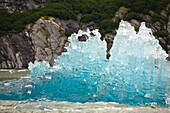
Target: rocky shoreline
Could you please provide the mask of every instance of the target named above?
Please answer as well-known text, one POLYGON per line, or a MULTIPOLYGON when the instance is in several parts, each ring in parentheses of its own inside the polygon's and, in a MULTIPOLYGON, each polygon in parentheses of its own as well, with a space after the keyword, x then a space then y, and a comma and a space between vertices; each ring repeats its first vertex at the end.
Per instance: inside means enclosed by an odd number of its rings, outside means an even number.
POLYGON ((35 60, 40 61, 49 61, 49 62, 52 66, 54 62, 54 58, 57 58, 57 56, 61 55, 62 52, 66 52, 66 50, 64 47, 68 45, 68 38, 65 33, 71 33, 69 32, 77 31, 80 29, 88 29, 86 28, 95 29, 94 22, 81 24, 80 22, 72 20, 63 20, 58 18, 48 17, 41 17, 35 24, 31 24, 26 27, 28 28, 24 31, 18 34, 10 36, 5 36, 1 37, 2 42, 0 44, 0 68, 3 69, 17 69, 28 68, 28 63, 30 62, 34 62, 35 60))

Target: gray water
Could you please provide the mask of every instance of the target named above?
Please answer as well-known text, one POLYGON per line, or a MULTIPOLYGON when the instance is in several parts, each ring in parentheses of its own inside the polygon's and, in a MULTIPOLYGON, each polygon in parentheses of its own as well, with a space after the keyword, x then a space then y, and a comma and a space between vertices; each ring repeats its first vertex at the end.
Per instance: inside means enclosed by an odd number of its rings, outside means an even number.
POLYGON ((27 69, 17 69, 19 70, 15 69, 0 69, 0 81, 8 80, 13 79, 18 79, 25 76, 31 72, 27 69))

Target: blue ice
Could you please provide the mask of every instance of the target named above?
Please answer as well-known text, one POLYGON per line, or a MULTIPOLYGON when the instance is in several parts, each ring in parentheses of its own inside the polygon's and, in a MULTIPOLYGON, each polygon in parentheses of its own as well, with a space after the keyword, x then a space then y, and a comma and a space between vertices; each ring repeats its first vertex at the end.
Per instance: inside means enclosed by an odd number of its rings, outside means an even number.
POLYGON ((156 103, 162 106, 168 106, 170 102, 169 103, 170 87, 170 63, 166 59, 167 55, 153 35, 151 29, 147 28, 144 23, 141 23, 138 34, 134 29, 128 22, 122 20, 117 31, 113 46, 111 49, 111 56, 109 60, 106 59, 106 41, 100 41, 101 35, 97 29, 92 31, 95 36, 91 36, 89 30, 85 31, 80 30, 76 35, 76 33, 72 34, 69 38, 70 43, 68 47, 66 47, 67 51, 57 58, 53 67, 50 67, 48 62, 44 61, 40 63, 41 62, 36 61, 29 64, 29 68, 31 72, 27 77, 16 80, 12 80, 4 81, 0 83, 0 100, 31 100, 46 101, 51 100, 55 101, 86 102, 95 102, 99 101, 110 102, 116 102, 121 104, 140 105, 149 105, 152 103, 156 103), (78 36, 80 36, 85 33, 89 38, 86 42, 82 42, 78 41, 78 36), (4 85, 8 83, 11 85, 4 85))

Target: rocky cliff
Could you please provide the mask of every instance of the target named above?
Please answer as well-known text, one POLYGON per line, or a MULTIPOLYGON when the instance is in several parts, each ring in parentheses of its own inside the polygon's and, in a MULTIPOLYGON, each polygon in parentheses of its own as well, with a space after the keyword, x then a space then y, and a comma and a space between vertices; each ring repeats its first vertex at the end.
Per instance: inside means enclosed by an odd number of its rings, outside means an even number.
POLYGON ((67 37, 65 35, 65 30, 62 25, 61 21, 50 17, 50 18, 47 19, 49 20, 45 20, 45 18, 40 18, 33 26, 29 26, 28 30, 27 28, 27 33, 26 33, 28 37, 31 37, 33 46, 32 45, 34 52, 35 50, 35 54, 34 58, 39 61, 44 61, 42 60, 50 61, 51 65, 52 63, 54 58, 56 58, 63 50, 64 52, 64 46, 67 40, 67 37))
POLYGON ((48 17, 42 17, 38 20, 37 20, 35 24, 32 24, 28 25, 26 29, 22 32, 18 34, 10 36, 5 36, 1 37, 0 46, 0 68, 27 68, 29 62, 34 62, 34 60, 42 61, 44 60, 49 61, 52 66, 54 62, 54 59, 62 53, 67 51, 64 47, 68 45, 68 38, 64 35, 71 32, 77 31, 83 27, 84 29, 89 28, 94 29, 94 24, 93 22, 81 24, 80 22, 72 20, 63 20, 58 18, 48 17))
POLYGON ((2 37, 0 44, 0 68, 27 68, 29 62, 33 62, 35 60, 41 61, 44 60, 49 61, 51 65, 52 65, 54 61, 53 60, 59 55, 63 52, 67 50, 63 48, 66 46, 67 38, 65 35, 65 31, 70 31, 69 32, 78 30, 80 27, 79 23, 73 20, 64 20, 56 19, 52 17, 42 17, 33 25, 31 24, 27 26, 27 29, 23 32, 15 35, 2 37))
MULTIPOLYGON (((67 51, 63 47, 67 46, 68 42, 66 34, 71 34, 69 33, 77 31, 80 29, 93 29, 98 28, 94 22, 85 23, 81 23, 80 20, 82 16, 80 13, 78 16, 78 21, 72 20, 63 20, 58 18, 48 17, 42 17, 33 24, 28 25, 24 31, 20 33, 10 36, 6 35, 6 36, 1 37, 0 44, 0 68, 27 68, 29 62, 33 62, 35 60, 41 61, 44 60, 49 61, 52 66, 55 58, 63 52, 67 51)), ((145 21, 147 26, 152 29, 152 31, 156 37, 159 41, 162 47, 169 55, 168 60, 170 60, 170 14, 169 16, 170 8, 170 4, 159 14, 155 12, 151 11, 147 14, 137 13, 134 14, 140 17, 140 19, 131 16, 135 13, 129 9, 122 6, 115 14, 115 16, 111 20, 115 22, 121 19, 127 20, 134 26, 137 33, 141 22, 145 21), (159 17, 154 20, 153 17, 159 17)), ((8 9, 9 12, 17 12, 39 7, 42 7, 49 2, 53 0, 40 0, 40 4, 37 4, 35 0, 16 1, 14 5, 13 2, 16 0, 1 0, 0 9, 8 9), (21 6, 17 4, 22 4, 21 6)), ((114 37, 116 34, 116 27, 112 32, 105 35, 105 39, 107 43, 107 56, 108 60, 110 56, 110 50, 114 42, 114 37)))
POLYGON ((27 68, 29 62, 35 60, 34 57, 35 52, 34 51, 32 47, 32 41, 31 37, 25 36, 27 35, 23 32, 12 36, 5 36, 1 38, 0 45, 0 68, 27 68))
POLYGON ((43 7, 50 2, 54 0, 0 0, 0 9, 5 9, 9 11, 7 12, 14 13, 24 11, 35 8, 39 8, 43 7))

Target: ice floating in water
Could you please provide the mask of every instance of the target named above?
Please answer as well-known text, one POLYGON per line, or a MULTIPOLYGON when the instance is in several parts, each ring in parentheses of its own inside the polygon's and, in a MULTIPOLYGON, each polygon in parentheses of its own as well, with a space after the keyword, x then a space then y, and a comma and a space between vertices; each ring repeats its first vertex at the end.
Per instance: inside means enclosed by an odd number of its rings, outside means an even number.
POLYGON ((86 32, 80 30, 77 34, 73 34, 69 37, 69 41, 71 42, 67 48, 67 52, 55 59, 55 63, 53 67, 50 67, 48 62, 42 62, 42 63, 35 61, 35 63, 28 66, 31 71, 31 73, 27 76, 31 76, 28 78, 23 78, 18 80, 14 80, 6 81, 0 83, 0 99, 5 100, 27 100, 25 99, 34 100, 54 100, 59 101, 82 102, 82 103, 87 102, 105 101, 106 102, 117 102, 123 104, 127 104, 138 105, 151 103, 156 102, 158 105, 167 106, 169 101, 169 96, 166 95, 170 93, 170 69, 170 63, 164 59, 166 59, 167 55, 162 49, 158 42, 152 34, 151 30, 145 27, 145 23, 142 23, 137 35, 134 29, 128 22, 122 21, 121 22, 115 38, 113 46, 111 50, 111 56, 108 62, 106 58, 106 42, 100 40, 101 34, 96 30, 92 31, 96 36, 91 36, 89 30, 86 32), (77 37, 83 34, 89 35, 89 39, 85 42, 79 42, 77 37), (8 83, 10 81, 10 85, 3 85, 8 83))
POLYGON ((36 76, 41 76, 47 74, 45 73, 49 73, 49 67, 50 67, 49 63, 45 61, 41 62, 35 61, 34 64, 31 62, 29 63, 29 67, 28 68, 31 72, 30 76, 31 75, 36 76))

